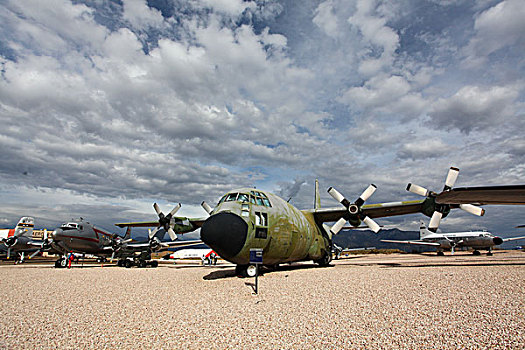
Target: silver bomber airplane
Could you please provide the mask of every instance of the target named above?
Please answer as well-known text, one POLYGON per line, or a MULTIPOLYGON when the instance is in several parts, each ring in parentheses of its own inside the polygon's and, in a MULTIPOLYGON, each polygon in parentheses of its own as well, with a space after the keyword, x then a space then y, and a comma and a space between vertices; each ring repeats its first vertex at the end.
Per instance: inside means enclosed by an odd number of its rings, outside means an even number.
POLYGON ((420 229, 420 240, 381 240, 382 242, 404 244, 417 245, 432 246, 437 249, 437 255, 444 255, 443 250, 450 250, 453 255, 456 248, 469 247, 474 249, 473 252, 474 255, 480 255, 479 250, 488 250, 487 255, 491 256, 493 247, 509 241, 525 239, 525 236, 506 238, 496 236, 489 232, 485 231, 458 232, 456 233, 436 233, 428 230, 423 222, 421 222, 420 229))
MULTIPOLYGON (((203 201, 201 205, 210 216, 206 218, 169 217, 159 214, 159 221, 122 223, 115 224, 120 227, 137 227, 168 226, 178 233, 189 232, 200 228, 201 239, 224 259, 237 265, 236 271, 237 275, 250 276, 255 275, 255 267, 249 263, 250 248, 263 248, 263 265, 274 266, 283 263, 312 260, 320 265, 328 265, 332 257, 332 238, 348 222, 356 228, 363 222, 374 232, 378 232, 380 228, 373 218, 416 213, 422 213, 428 216, 444 217, 454 208, 460 208, 477 215, 483 215, 484 210, 469 203, 460 204, 450 200, 446 203, 439 203, 437 193, 426 191, 424 200, 364 205, 365 201, 375 192, 377 186, 371 185, 352 203, 331 186, 328 190, 329 194, 343 206, 335 208, 321 208, 318 184, 316 180, 315 188, 314 209, 299 210, 283 199, 271 193, 251 188, 241 188, 226 193, 213 208, 203 201), (328 226, 325 222, 336 222, 332 227, 328 226)), ((451 168, 447 177, 444 192, 451 191, 458 172, 458 168, 451 168)), ((525 186, 521 186, 518 192, 520 199, 525 198, 525 186)), ((506 194, 489 204, 497 204, 508 198, 506 194)), ((468 190, 461 201, 468 201, 468 190)), ((490 192, 482 191, 481 194, 490 197, 490 192)), ((509 195, 514 198, 516 193, 509 195)))
POLYGON ((121 237, 96 227, 90 223, 81 218, 78 220, 73 220, 63 224, 52 232, 51 239, 46 239, 40 245, 40 249, 34 253, 31 257, 45 250, 52 251, 57 253, 61 256, 55 263, 55 267, 59 268, 67 265, 66 255, 71 252, 76 253, 93 255, 105 260, 107 257, 118 258, 118 266, 122 266, 129 267, 133 266, 144 267, 149 266, 156 267, 159 262, 151 260, 151 252, 164 250, 170 247, 181 246, 188 246, 202 243, 202 241, 186 241, 162 242, 160 235, 164 235, 164 231, 155 230, 154 232, 150 232, 149 240, 144 242, 133 242, 130 238, 130 228, 128 228, 125 236, 121 237))
POLYGON ((6 255, 7 259, 11 258, 12 253, 20 257, 19 262, 24 262, 25 253, 33 252, 37 249, 37 245, 42 244, 41 240, 33 240, 34 218, 30 217, 22 217, 19 221, 14 229, 0 229, 0 239, 2 244, 6 250, 6 255))

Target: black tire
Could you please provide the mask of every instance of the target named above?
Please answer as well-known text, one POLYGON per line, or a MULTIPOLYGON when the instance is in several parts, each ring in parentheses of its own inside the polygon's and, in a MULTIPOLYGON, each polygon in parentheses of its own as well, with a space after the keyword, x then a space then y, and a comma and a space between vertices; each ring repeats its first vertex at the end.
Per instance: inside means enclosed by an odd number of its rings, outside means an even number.
POLYGON ((138 264, 138 267, 141 268, 145 268, 147 266, 146 261, 142 260, 140 260, 138 264))
POLYGON ((131 268, 133 264, 131 260, 127 259, 129 260, 126 260, 124 266, 127 268, 131 268))
POLYGON ((487 252, 487 256, 493 256, 493 253, 491 252, 487 252))
POLYGON ((55 260, 55 268, 63 268, 63 266, 61 264, 61 260, 57 260, 56 262, 55 260))
POLYGON ((444 252, 440 251, 438 253, 437 251, 437 256, 444 256, 444 252))
POLYGON ((156 260, 152 261, 151 262, 151 267, 154 268, 158 267, 158 261, 154 261, 156 260))
POLYGON ((325 254, 322 258, 314 261, 316 263, 320 266, 329 266, 331 261, 332 261, 332 257, 331 254, 325 254))
POLYGON ((120 267, 123 267, 124 265, 124 264, 123 260, 118 260, 117 264, 119 268, 120 267))
POLYGON ((475 250, 473 251, 473 255, 478 256, 481 254, 479 251, 475 250))

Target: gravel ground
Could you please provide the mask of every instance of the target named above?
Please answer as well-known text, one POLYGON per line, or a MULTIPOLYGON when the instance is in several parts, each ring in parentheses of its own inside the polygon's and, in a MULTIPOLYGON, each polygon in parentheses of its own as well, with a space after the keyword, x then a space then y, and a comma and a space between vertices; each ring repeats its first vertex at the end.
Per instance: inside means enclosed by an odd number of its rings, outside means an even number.
POLYGON ((274 272, 268 272, 259 278, 259 295, 252 294, 253 279, 236 278, 231 264, 214 267, 162 265, 155 269, 121 268, 114 266, 75 266, 71 270, 53 269, 50 264, 0 265, 2 301, 0 305, 0 349, 113 349, 117 348, 160 349, 230 349, 234 348, 253 349, 444 349, 523 349, 525 342, 525 300, 524 295, 525 252, 498 252, 492 257, 460 254, 445 257, 410 255, 364 256, 336 261, 331 268, 311 268, 312 264, 287 265, 274 272))

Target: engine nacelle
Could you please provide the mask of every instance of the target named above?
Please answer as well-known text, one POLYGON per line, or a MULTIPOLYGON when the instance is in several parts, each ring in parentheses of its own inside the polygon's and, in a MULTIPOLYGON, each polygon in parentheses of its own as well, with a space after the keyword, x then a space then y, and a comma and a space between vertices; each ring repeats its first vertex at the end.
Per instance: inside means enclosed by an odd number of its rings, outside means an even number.
POLYGON ((497 245, 501 245, 503 243, 503 239, 500 237, 494 237, 493 240, 494 244, 497 245))

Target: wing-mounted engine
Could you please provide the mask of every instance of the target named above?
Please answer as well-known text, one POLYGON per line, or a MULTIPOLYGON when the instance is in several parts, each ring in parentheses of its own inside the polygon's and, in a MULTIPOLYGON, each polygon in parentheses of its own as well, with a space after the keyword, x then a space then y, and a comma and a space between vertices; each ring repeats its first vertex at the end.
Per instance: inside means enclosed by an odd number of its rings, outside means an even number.
MULTIPOLYGON (((449 213, 451 208, 458 207, 461 209, 474 215, 480 216, 484 215, 484 209, 471 204, 461 204, 457 206, 449 204, 442 204, 437 202, 436 198, 439 194, 416 184, 409 183, 406 189, 411 192, 428 198, 424 202, 422 208, 422 212, 431 218, 428 229, 433 232, 436 232, 442 218, 447 216, 449 213)), ((442 193, 452 190, 459 174, 459 169, 455 167, 451 167, 447 175, 442 193)))
POLYGON ((343 227, 346 223, 348 221, 352 226, 357 227, 363 222, 373 231, 376 233, 380 230, 380 226, 373 220, 364 214, 361 208, 367 199, 374 193, 377 188, 373 183, 359 196, 359 198, 352 203, 342 195, 342 194, 332 187, 328 188, 328 193, 336 200, 344 206, 345 206, 347 210, 344 216, 337 221, 330 229, 330 233, 337 234, 343 227))

